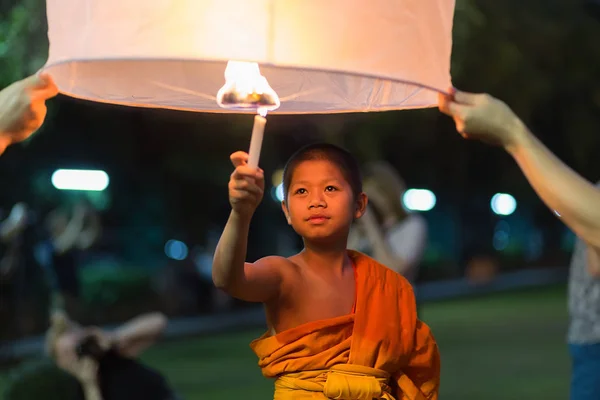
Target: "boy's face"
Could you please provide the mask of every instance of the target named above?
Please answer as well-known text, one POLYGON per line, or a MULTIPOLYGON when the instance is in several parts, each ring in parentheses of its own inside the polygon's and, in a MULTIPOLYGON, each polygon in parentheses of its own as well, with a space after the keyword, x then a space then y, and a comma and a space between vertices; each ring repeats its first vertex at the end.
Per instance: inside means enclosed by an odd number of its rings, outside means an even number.
POLYGON ((325 240, 347 236, 352 221, 361 216, 366 205, 366 196, 362 194, 355 200, 350 186, 337 166, 327 160, 312 160, 299 163, 293 172, 286 200, 282 204, 282 208, 289 224, 293 227, 295 231, 305 239, 311 241, 325 240))

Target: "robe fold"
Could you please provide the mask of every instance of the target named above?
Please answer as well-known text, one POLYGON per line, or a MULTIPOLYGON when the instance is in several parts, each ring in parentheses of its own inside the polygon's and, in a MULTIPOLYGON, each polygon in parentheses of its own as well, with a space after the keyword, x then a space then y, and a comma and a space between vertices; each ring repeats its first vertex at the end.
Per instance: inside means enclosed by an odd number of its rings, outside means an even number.
POLYGON ((310 322, 274 335, 268 332, 251 343, 251 347, 257 355, 264 376, 276 379, 274 400, 296 399, 385 400, 437 400, 440 380, 440 358, 437 344, 427 325, 417 319, 415 298, 412 287, 405 278, 362 253, 348 250, 356 269, 356 301, 354 313, 329 319, 310 322))

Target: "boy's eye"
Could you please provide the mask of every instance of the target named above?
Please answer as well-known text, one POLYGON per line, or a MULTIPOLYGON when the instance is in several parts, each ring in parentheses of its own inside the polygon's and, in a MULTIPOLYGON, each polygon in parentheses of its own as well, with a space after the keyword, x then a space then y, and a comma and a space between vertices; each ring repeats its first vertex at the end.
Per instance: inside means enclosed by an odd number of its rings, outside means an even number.
POLYGON ((337 188, 333 186, 329 185, 331 186, 328 186, 324 189, 329 192, 337 190, 337 188))
POLYGON ((300 188, 296 190, 295 193, 296 194, 302 194, 306 193, 306 190, 304 188, 300 188))

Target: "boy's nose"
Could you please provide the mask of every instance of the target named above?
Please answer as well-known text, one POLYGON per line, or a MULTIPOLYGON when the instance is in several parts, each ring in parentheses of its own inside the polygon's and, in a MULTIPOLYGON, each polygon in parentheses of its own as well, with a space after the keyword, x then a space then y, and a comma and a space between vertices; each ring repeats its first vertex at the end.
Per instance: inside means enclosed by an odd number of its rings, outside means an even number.
POLYGON ((309 203, 309 208, 318 207, 326 207, 326 203, 323 195, 321 194, 317 194, 312 196, 311 197, 309 203))

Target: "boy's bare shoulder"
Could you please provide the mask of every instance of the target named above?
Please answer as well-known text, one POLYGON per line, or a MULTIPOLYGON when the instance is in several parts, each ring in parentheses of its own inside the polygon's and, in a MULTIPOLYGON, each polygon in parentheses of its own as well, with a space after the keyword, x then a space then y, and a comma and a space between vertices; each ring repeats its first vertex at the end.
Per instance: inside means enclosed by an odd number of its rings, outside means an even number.
POLYGON ((267 256, 256 261, 253 266, 263 270, 266 274, 274 274, 278 276, 282 279, 282 284, 287 285, 291 282, 295 282, 298 276, 299 268, 297 264, 287 258, 279 256, 267 256))
POLYGON ((288 258, 280 256, 267 256, 255 261, 254 265, 261 267, 272 268, 294 267, 297 265, 293 261, 288 258))

